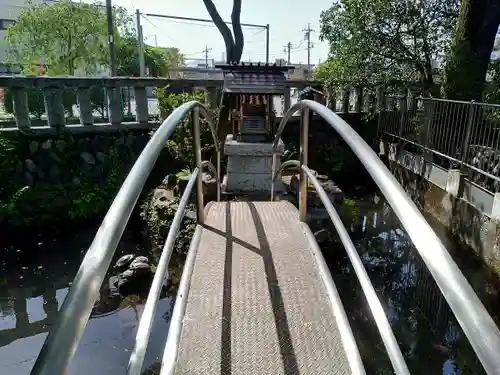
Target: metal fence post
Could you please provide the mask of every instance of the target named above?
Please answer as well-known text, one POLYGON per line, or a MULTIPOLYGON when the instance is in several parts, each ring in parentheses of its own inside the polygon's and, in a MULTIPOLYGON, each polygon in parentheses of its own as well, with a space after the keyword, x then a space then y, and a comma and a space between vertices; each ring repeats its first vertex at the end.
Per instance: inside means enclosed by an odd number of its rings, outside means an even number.
POLYGON ((422 137, 422 145, 426 148, 432 148, 432 127, 434 111, 434 99, 422 98, 424 107, 425 114, 425 118, 422 137))
POLYGON ((192 116, 193 126, 194 149, 196 166, 200 169, 197 177, 196 189, 197 205, 197 217, 199 225, 204 223, 204 215, 203 192, 202 162, 201 151, 201 144, 199 107, 197 104, 193 109, 192 116))
POLYGON ((474 100, 472 100, 469 105, 468 118, 467 122, 467 126, 463 143, 463 147, 462 151, 461 160, 462 164, 467 161, 466 160, 468 154, 468 150, 470 142, 470 138, 473 124, 476 112, 476 104, 474 100))
POLYGON ((399 132, 398 136, 399 136, 401 141, 402 136, 403 138, 404 127, 407 117, 408 113, 407 112, 408 108, 407 103, 407 96, 403 96, 399 98, 400 121, 399 132))
POLYGON ((307 166, 308 160, 308 153, 309 121, 309 114, 310 110, 302 104, 301 107, 300 139, 300 166, 301 166, 299 178, 299 220, 303 222, 307 222, 307 197, 308 179, 306 173, 302 170, 302 166, 305 165, 307 166))

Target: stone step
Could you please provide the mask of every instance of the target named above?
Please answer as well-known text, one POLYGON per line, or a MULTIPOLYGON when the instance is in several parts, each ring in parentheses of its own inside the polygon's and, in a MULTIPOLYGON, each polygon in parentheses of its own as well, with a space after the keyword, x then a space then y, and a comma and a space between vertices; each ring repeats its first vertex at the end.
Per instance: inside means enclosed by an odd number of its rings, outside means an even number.
MULTIPOLYGON (((272 156, 273 152, 273 147, 271 142, 266 143, 250 142, 239 142, 233 138, 233 134, 227 135, 226 141, 224 147, 224 151, 225 155, 230 156, 234 155, 239 156, 272 156)), ((284 144, 280 138, 276 152, 277 151, 277 155, 282 155, 284 151, 284 144)))
MULTIPOLYGON (((227 165, 227 171, 230 173, 238 173, 261 174, 267 174, 271 175, 272 169, 272 157, 270 156, 258 157, 233 155, 228 158, 227 165)), ((276 168, 277 170, 281 164, 279 155, 276 159, 276 168)))
MULTIPOLYGON (((224 192, 229 193, 237 193, 260 192, 270 193, 272 180, 270 175, 264 174, 249 174, 229 173, 224 176, 222 187, 224 192)), ((284 184, 278 179, 275 184, 275 193, 281 193, 286 191, 284 184)))

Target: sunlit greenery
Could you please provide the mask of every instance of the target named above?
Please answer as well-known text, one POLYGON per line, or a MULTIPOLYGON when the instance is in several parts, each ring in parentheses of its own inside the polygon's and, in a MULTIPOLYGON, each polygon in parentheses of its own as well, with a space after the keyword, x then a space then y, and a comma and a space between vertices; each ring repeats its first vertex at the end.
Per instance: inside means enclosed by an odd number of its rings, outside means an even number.
MULTIPOLYGON (((28 2, 28 7, 23 10, 17 22, 7 29, 6 40, 8 47, 7 61, 20 67, 23 73, 57 75, 73 75, 77 73, 91 74, 100 73, 108 67, 107 20, 103 6, 98 3, 92 4, 60 1, 50 5, 28 2)), ((117 69, 119 75, 139 76, 138 45, 133 19, 123 7, 113 7, 117 69)), ((170 69, 184 65, 183 57, 177 48, 162 48, 145 46, 145 64, 151 76, 166 75, 170 69)))
POLYGON ((458 0, 439 1, 435 0, 411 1, 379 0, 374 1, 352 0, 340 0, 321 14, 321 38, 330 43, 330 52, 328 60, 317 69, 316 76, 331 86, 338 84, 362 84, 388 82, 396 80, 419 81, 430 89, 436 76, 440 72, 434 68, 434 62, 441 62, 444 58, 450 43, 452 31, 458 8, 458 0))

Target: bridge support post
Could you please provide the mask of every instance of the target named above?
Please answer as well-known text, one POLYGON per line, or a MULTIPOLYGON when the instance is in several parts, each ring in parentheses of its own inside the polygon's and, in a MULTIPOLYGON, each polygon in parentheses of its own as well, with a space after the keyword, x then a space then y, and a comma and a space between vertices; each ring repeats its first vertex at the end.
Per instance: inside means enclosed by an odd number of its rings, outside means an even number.
POLYGON ((147 124, 149 119, 148 110, 148 105, 146 89, 145 87, 136 86, 134 89, 135 95, 135 99, 136 121, 141 124, 147 124))
POLYGON ((93 110, 91 100, 91 91, 90 87, 85 87, 81 88, 78 88, 77 95, 77 100, 79 107, 80 116, 80 120, 82 125, 90 126, 94 125, 93 110))
POLYGON ((290 109, 291 103, 291 87, 286 86, 288 87, 285 88, 284 101, 283 115, 290 109))
POLYGON ((384 86, 378 86, 376 90, 376 110, 379 111, 383 111, 387 109, 387 100, 384 86))
POLYGON ((45 108, 47 113, 47 117, 48 125, 53 128, 61 128, 66 125, 65 118, 65 110, 62 99, 62 87, 46 87, 43 89, 45 108))
POLYGON ((196 185, 197 212, 197 219, 199 224, 204 224, 204 215, 203 192, 202 165, 201 146, 201 141, 199 117, 199 107, 195 106, 192 113, 193 127, 194 148, 196 165, 199 170, 198 173, 196 185))
POLYGON ((16 122, 17 127, 20 129, 30 129, 31 123, 29 112, 27 92, 24 87, 12 87, 13 103, 14 115, 16 122))
POLYGON ((216 87, 207 87, 206 92, 207 90, 208 96, 208 101, 213 107, 214 108, 218 107, 220 104, 220 103, 218 99, 219 97, 218 92, 218 88, 216 87))
POLYGON ((342 95, 342 107, 341 112, 343 113, 347 113, 349 112, 350 96, 350 90, 351 89, 347 88, 343 90, 342 95))
POLYGON ((337 94, 336 90, 332 90, 334 91, 329 91, 328 96, 328 105, 329 107, 333 112, 337 112, 337 94))
POLYGON ((305 107, 301 107, 301 121, 300 128, 301 126, 300 137, 300 166, 301 166, 299 178, 299 220, 303 222, 307 222, 307 202, 308 182, 307 174, 303 171, 302 166, 307 166, 308 162, 308 148, 309 126, 309 108, 305 107))
POLYGON ((449 169, 446 184, 446 192, 453 196, 453 197, 457 197, 459 196, 462 185, 462 180, 463 182, 462 175, 460 169, 449 169))
POLYGON ((109 122, 112 124, 120 124, 122 119, 121 105, 120 100, 121 100, 119 87, 114 86, 112 87, 107 87, 108 112, 109 122))
POLYGON ((500 220, 500 193, 495 193, 493 199, 492 207, 491 209, 490 218, 493 220, 500 220))
POLYGON ((364 90, 362 86, 360 86, 356 88, 356 93, 355 112, 358 113, 362 113, 363 111, 364 99, 363 94, 364 96, 364 90))

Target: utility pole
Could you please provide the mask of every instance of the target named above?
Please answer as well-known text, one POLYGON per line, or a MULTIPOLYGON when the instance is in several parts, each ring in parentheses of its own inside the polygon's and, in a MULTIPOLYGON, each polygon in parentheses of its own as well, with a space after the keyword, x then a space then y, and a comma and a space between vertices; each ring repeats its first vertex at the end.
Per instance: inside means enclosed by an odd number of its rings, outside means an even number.
POLYGON ((269 59, 270 55, 269 51, 270 43, 270 25, 268 24, 266 24, 266 64, 269 64, 269 59))
POLYGON ((208 68, 208 53, 212 51, 212 48, 208 48, 207 44, 205 48, 203 51, 204 53, 205 51, 205 68, 208 68))
POLYGON ((140 12, 137 8, 136 13, 137 32, 138 44, 139 65, 139 69, 140 75, 141 77, 145 76, 145 66, 144 49, 143 42, 142 27, 140 21, 140 12))
POLYGON ((312 32, 316 31, 312 29, 311 30, 310 23, 308 23, 308 28, 303 30, 305 33, 305 38, 307 41, 307 46, 308 60, 307 65, 308 63, 308 74, 310 75, 311 70, 310 57, 310 52, 313 47, 314 47, 312 43, 311 42, 311 32, 312 32))
POLYGON ((290 65, 291 63, 291 50, 292 46, 291 42, 288 42, 284 49, 287 54, 287 64, 290 65))
MULTIPOLYGON (((202 51, 205 52, 205 68, 208 69, 208 53, 213 50, 206 45, 205 49, 202 51)), ((208 79, 208 72, 205 73, 205 78, 208 79)))
POLYGON ((108 46, 109 56, 108 60, 109 62, 110 76, 116 76, 116 57, 115 52, 114 33, 113 20, 112 7, 111 0, 106 0, 107 25, 108 37, 108 46))

